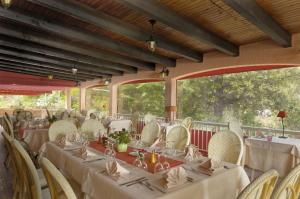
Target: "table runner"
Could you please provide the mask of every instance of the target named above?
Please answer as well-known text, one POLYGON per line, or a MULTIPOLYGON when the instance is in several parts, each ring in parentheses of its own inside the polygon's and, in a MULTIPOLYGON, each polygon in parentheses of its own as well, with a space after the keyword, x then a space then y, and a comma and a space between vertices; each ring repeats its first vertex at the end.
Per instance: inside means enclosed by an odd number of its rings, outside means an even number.
MULTIPOLYGON (((137 157, 133 156, 129 155, 129 153, 138 150, 131 147, 128 147, 128 148, 127 152, 116 152, 116 158, 126 162, 129 164, 133 164, 133 163, 136 158, 137 157)), ((105 147, 102 145, 97 142, 99 141, 91 141, 89 146, 92 148, 102 152, 103 154, 105 151, 105 147)), ((148 165, 148 171, 152 173, 154 173, 153 166, 155 165, 151 165, 150 162, 150 153, 146 152, 145 155, 145 159, 148 165)), ((167 162, 169 162, 171 168, 179 165, 183 163, 184 162, 180 161, 165 157, 167 162)))

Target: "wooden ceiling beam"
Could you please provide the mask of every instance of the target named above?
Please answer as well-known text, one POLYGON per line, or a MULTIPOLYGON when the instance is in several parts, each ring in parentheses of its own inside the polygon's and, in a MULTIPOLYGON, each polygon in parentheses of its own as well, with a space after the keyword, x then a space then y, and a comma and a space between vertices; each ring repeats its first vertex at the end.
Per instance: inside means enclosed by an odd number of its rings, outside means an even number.
POLYGON ((257 4, 255 0, 225 0, 225 3, 250 22, 256 26, 265 33, 269 36, 276 42, 281 45, 285 47, 290 47, 291 45, 291 34, 282 27, 261 7, 257 4))
POLYGON ((150 52, 134 46, 132 46, 123 42, 118 42, 114 40, 104 36, 87 31, 86 31, 81 28, 71 27, 65 24, 51 23, 41 19, 37 17, 30 16, 30 14, 24 14, 23 12, 10 9, 5 9, 0 7, 0 17, 21 23, 43 30, 51 32, 64 37, 69 38, 89 44, 98 46, 105 49, 109 49, 118 52, 123 53, 134 58, 150 62, 161 64, 165 66, 171 67, 175 67, 176 63, 176 60, 165 57, 160 55, 156 55, 150 52))
POLYGON ((145 70, 155 70, 155 64, 142 61, 135 60, 130 58, 106 52, 91 48, 84 47, 80 45, 72 43, 68 41, 60 39, 61 38, 52 39, 48 36, 44 34, 36 32, 30 31, 25 30, 25 28, 20 28, 7 24, 2 23, 0 26, 0 32, 1 34, 24 40, 44 45, 72 52, 77 53, 106 61, 113 62, 119 64, 123 64, 136 67, 137 68, 145 70))
MULTIPOLYGON (((57 0, 27 0, 29 1, 43 6, 62 13, 68 15, 96 26, 110 31, 119 34, 127 36, 129 38, 140 41, 147 41, 149 38, 150 32, 142 29, 129 23, 127 23, 115 17, 110 16, 100 11, 85 5, 85 4, 76 1, 64 0, 65 1, 57 0)), ((162 36, 155 35, 155 39, 158 43, 158 47, 166 50, 171 51, 187 59, 198 62, 202 62, 203 58, 202 54, 189 48, 176 44, 161 37, 162 36)))
POLYGON ((106 69, 105 70, 88 65, 79 64, 75 62, 65 61, 53 58, 50 58, 46 56, 41 55, 37 55, 23 51, 18 51, 6 48, 7 47, 1 47, 0 45, 0 53, 2 54, 9 55, 22 58, 38 61, 54 64, 65 67, 66 68, 73 69, 71 68, 76 68, 79 70, 84 70, 98 73, 99 74, 104 76, 107 75, 122 75, 123 73, 119 71, 115 71, 106 69))
MULTIPOLYGON (((11 62, 3 60, 0 59, 0 64, 15 67, 19 67, 21 69, 30 69, 37 70, 41 71, 46 72, 50 75, 54 75, 59 74, 65 75, 69 77, 73 77, 74 75, 69 71, 54 70, 47 68, 43 68, 30 65, 17 63, 15 62, 11 62)), ((80 78, 89 79, 103 78, 101 77, 103 76, 99 76, 89 75, 81 74, 77 73, 76 76, 80 78)))
MULTIPOLYGON (((71 70, 64 67, 59 66, 54 64, 47 63, 36 61, 34 61, 22 58, 18 58, 13 56, 0 54, 0 60, 4 60, 10 62, 20 64, 24 64, 33 66, 42 68, 46 68, 52 70, 56 70, 60 71, 69 72, 69 74, 72 74, 72 72, 71 70)), ((88 75, 92 74, 96 77, 102 77, 104 76, 94 73, 96 72, 92 72, 80 70, 79 69, 78 74, 88 75)), ((112 76, 107 76, 110 77, 112 76)))
MULTIPOLYGON (((31 75, 43 77, 48 77, 49 74, 47 74, 40 72, 33 71, 28 69, 24 69, 12 68, 9 66, 4 65, 0 64, 0 71, 13 72, 18 73, 31 75)), ((77 79, 70 77, 63 76, 59 75, 57 75, 53 78, 58 79, 72 81, 86 81, 86 79, 76 78, 77 79)))
POLYGON ((197 40, 213 47, 225 53, 236 57, 239 53, 239 47, 236 45, 225 39, 224 39, 193 22, 189 19, 185 17, 180 15, 174 11, 163 5, 159 1, 153 0, 116 0, 120 3, 126 6, 162 23, 180 32, 197 40))
POLYGON ((50 47, 22 40, 18 40, 18 39, 0 35, 0 45, 14 48, 27 51, 41 54, 58 58, 77 62, 92 65, 94 65, 100 68, 105 68, 110 69, 117 70, 130 73, 136 73, 137 69, 133 67, 125 65, 113 63, 110 63, 106 61, 100 60, 96 58, 90 57, 83 55, 62 50, 55 48, 50 47))

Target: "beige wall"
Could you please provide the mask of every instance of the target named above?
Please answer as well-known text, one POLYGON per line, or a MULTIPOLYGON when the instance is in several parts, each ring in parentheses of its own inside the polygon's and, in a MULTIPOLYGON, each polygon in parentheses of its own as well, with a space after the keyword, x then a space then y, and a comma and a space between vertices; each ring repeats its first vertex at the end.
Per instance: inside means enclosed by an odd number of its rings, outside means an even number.
MULTIPOLYGON (((269 40, 259 42, 246 45, 240 46, 240 55, 236 57, 229 56, 216 51, 203 54, 205 55, 202 63, 197 63, 182 59, 177 60, 176 67, 172 68, 168 68, 170 72, 169 76, 165 79, 166 83, 166 106, 176 106, 176 80, 186 76, 188 76, 199 73, 219 69, 252 66, 275 65, 300 65, 300 34, 294 34, 292 38, 292 47, 288 48, 284 48, 269 40)), ((111 93, 110 113, 113 114, 117 112, 117 87, 118 85, 132 81, 141 80, 157 80, 159 78, 159 73, 161 70, 161 66, 157 65, 155 71, 140 71, 135 74, 126 74, 122 76, 114 76, 110 85, 111 93)), ((95 81, 86 82, 81 85, 85 88, 96 85, 99 85, 99 80, 93 80, 95 81)))

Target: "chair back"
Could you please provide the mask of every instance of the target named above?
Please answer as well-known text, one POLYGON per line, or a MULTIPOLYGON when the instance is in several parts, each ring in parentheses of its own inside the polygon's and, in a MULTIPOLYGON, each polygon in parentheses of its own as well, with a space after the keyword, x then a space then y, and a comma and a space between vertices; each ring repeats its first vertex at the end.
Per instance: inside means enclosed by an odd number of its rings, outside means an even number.
POLYGON ((153 121, 156 121, 156 117, 153 115, 149 113, 147 113, 144 117, 145 124, 147 124, 153 121))
POLYGON ((210 140, 209 144, 208 145, 208 157, 211 158, 223 161, 228 162, 239 165, 241 162, 242 157, 243 153, 243 143, 239 135, 231 131, 225 131, 223 132, 219 132, 214 134, 210 140))
POLYGON ((175 126, 169 130, 168 135, 167 133, 166 139, 167 147, 171 147, 170 145, 171 143, 174 144, 174 148, 180 150, 184 150, 187 145, 189 145, 190 139, 190 135, 189 130, 185 127, 181 125, 179 126, 175 126))
POLYGON ((101 135, 106 132, 106 130, 101 122, 95 119, 87 119, 89 120, 85 120, 82 125, 81 128, 82 133, 88 135, 89 138, 95 138, 93 137, 98 136, 98 133, 101 133, 101 135))
POLYGON ((77 198, 72 188, 68 182, 65 178, 53 164, 47 159, 43 157, 41 160, 41 166, 48 184, 51 196, 52 199, 62 198, 71 199, 75 199, 77 198))
POLYGON ((270 170, 260 176, 251 183, 241 192, 237 198, 238 199, 270 199, 270 198, 275 186, 279 175, 277 171, 272 169, 273 170, 270 170))
POLYGON ((272 199, 298 199, 300 195, 300 164, 298 164, 281 182, 274 192, 273 191, 272 199))
POLYGON ((4 125, 5 123, 4 127, 5 131, 13 138, 15 137, 14 135, 13 126, 11 122, 11 120, 9 120, 9 116, 8 116, 5 114, 3 118, 4 120, 4 125))
POLYGON ((41 185, 38 174, 33 162, 28 154, 22 146, 17 140, 13 140, 12 144, 17 163, 17 168, 19 172, 18 173, 21 181, 23 185, 22 193, 24 198, 35 199, 42 199, 41 189, 41 185))
POLYGON ((149 146, 154 143, 155 139, 159 137, 160 131, 160 125, 155 121, 153 121, 145 125, 141 133, 141 140, 145 145, 149 146))
POLYGON ((189 130, 192 124, 192 117, 187 117, 182 121, 181 125, 185 126, 188 130, 189 130))
POLYGON ((55 141, 58 135, 66 135, 74 133, 77 133, 77 129, 75 125, 75 124, 70 121, 66 120, 60 120, 55 122, 50 126, 48 136, 49 134, 49 140, 51 141, 55 141))

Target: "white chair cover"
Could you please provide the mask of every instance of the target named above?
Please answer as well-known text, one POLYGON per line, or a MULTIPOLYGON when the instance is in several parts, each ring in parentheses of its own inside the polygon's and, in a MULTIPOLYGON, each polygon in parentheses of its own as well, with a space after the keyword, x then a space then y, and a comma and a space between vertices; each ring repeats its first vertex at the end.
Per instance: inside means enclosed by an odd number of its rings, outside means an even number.
POLYGON ((153 121, 145 125, 142 131, 141 136, 141 140, 145 145, 149 146, 153 144, 157 137, 158 139, 160 132, 160 126, 157 122, 153 121))
POLYGON ((208 148, 208 157, 211 158, 221 160, 227 162, 228 162, 239 165, 241 162, 242 157, 243 153, 243 143, 240 137, 240 136, 233 132, 228 130, 229 131, 219 132, 213 135, 209 143, 208 148))
POLYGON ((189 130, 185 127, 181 125, 179 126, 174 126, 168 133, 166 139, 167 147, 170 147, 169 143, 174 143, 174 148, 180 150, 184 150, 187 145, 189 145, 190 139, 190 135, 189 130))
POLYGON ((51 141, 55 141, 56 137, 59 135, 66 135, 74 133, 77 133, 77 129, 75 125, 75 124, 70 121, 66 120, 60 120, 55 122, 50 126, 49 131, 49 140, 51 141))
POLYGON ((101 122, 97 120, 93 119, 88 119, 90 120, 85 120, 81 127, 81 130, 83 134, 87 134, 90 137, 94 137, 99 135, 96 134, 101 133, 101 135, 106 132, 106 130, 101 122))
POLYGON ((62 118, 62 113, 66 111, 66 109, 60 109, 56 111, 54 115, 55 115, 55 116, 58 120, 62 119, 61 116, 62 118))

